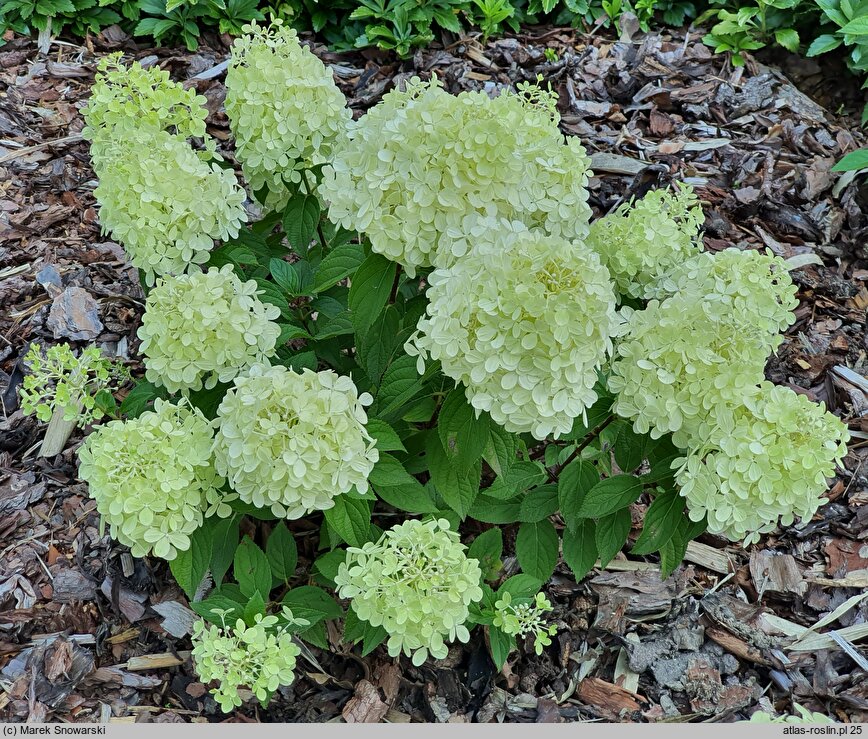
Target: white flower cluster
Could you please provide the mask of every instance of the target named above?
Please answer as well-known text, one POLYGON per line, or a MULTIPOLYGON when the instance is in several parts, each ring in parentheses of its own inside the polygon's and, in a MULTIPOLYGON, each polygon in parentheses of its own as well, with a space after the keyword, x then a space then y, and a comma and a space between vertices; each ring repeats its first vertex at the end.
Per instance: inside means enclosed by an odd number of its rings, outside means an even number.
POLYGON ((239 618, 233 626, 206 625, 201 619, 193 624, 193 646, 192 655, 197 674, 204 683, 218 681, 219 685, 211 691, 225 714, 242 704, 238 688, 247 687, 264 706, 277 687, 291 685, 295 679, 294 670, 300 650, 285 626, 276 628, 280 619, 273 615, 264 616, 257 614, 254 625, 248 626, 239 618))
POLYGON ((128 421, 111 421, 90 434, 79 451, 79 476, 88 483, 90 495, 95 499, 98 511, 110 525, 112 536, 131 548, 132 556, 141 557, 152 551, 156 556, 170 560, 191 546, 189 536, 201 525, 206 514, 229 515, 228 496, 220 491, 223 481, 216 473, 212 464, 212 431, 209 423, 199 410, 156 399, 154 409, 128 421))
POLYGON ((577 418, 596 401, 597 370, 612 351, 612 340, 621 326, 616 310, 616 299, 609 276, 596 254, 578 242, 572 242, 502 219, 469 217, 462 230, 470 250, 449 268, 435 270, 429 277, 427 316, 419 320, 417 333, 407 342, 407 352, 440 361, 444 374, 465 385, 467 398, 475 408, 489 412, 494 420, 512 432, 529 432, 538 440, 568 432, 577 418))
POLYGON ((264 361, 273 354, 280 327, 273 321, 281 315, 279 307, 264 304, 257 298, 258 284, 252 280, 243 283, 234 273, 232 264, 219 269, 211 267, 208 272, 161 278, 148 294, 142 324, 138 331, 148 380, 173 392, 215 387, 217 382, 228 382, 248 367, 264 361))
POLYGON ((470 634, 464 624, 468 617, 470 604, 480 600, 483 594, 480 586, 481 572, 477 559, 468 559, 457 532, 450 530, 449 521, 442 520, 409 520, 386 531, 377 543, 366 543, 362 548, 349 548, 346 562, 341 564, 335 580, 340 597, 351 599, 352 608, 360 619, 374 626, 382 626, 389 635, 387 645, 390 656, 398 656, 401 652, 412 657, 413 664, 422 665, 429 653, 436 659, 446 658, 448 651, 445 640, 467 642, 470 634))
POLYGON ((777 524, 790 525, 798 517, 807 521, 821 505, 829 477, 846 454, 849 435, 840 420, 822 407, 788 388, 763 382, 758 389, 730 412, 720 413, 705 445, 682 460, 677 479, 693 521, 707 517, 709 531, 749 543, 758 542, 760 534, 773 530, 777 524))
POLYGON ((155 275, 184 273, 207 261, 215 240, 237 236, 240 225, 247 219, 243 206, 246 197, 231 170, 223 169, 210 160, 216 158, 214 142, 205 136, 203 98, 170 81, 167 73, 157 68, 144 69, 136 62, 128 70, 114 57, 103 63, 85 113, 86 126, 83 133, 91 142, 94 168, 100 182, 94 193, 100 205, 101 224, 124 246, 134 266, 142 270, 149 285, 154 283, 155 275), (205 151, 197 152, 190 145, 188 137, 205 137, 205 151))
POLYGON ((591 212, 587 203, 588 159, 577 138, 566 141, 557 126, 556 95, 526 86, 519 94, 505 92, 493 99, 481 92, 463 92, 455 97, 443 90, 436 78, 429 84, 413 78, 404 89, 387 92, 382 101, 350 128, 348 144, 337 150, 333 163, 325 168, 319 194, 330 203, 329 218, 347 229, 366 232, 374 251, 402 264, 411 277, 419 267, 449 267, 469 249, 463 231, 466 216, 473 214, 502 217, 543 228, 546 233, 572 241, 585 239, 591 212))
POLYGON ((669 270, 700 251, 699 230, 704 219, 699 201, 690 187, 682 184, 676 193, 662 189, 653 190, 636 202, 622 204, 617 210, 594 222, 591 226, 588 244, 601 255, 602 261, 608 268, 620 294, 636 298, 649 298, 653 292, 654 283, 669 270))
POLYGON ((328 371, 314 372, 305 368, 300 374, 281 366, 254 365, 246 374, 237 377, 218 408, 215 454, 217 470, 225 476, 243 501, 262 508, 270 508, 274 515, 294 519, 314 510, 324 510, 334 506, 334 497, 355 489, 362 494, 368 490, 367 478, 379 457, 374 440, 365 429, 367 418, 364 407, 373 401, 367 393, 360 394, 350 378, 328 371))
POLYGON ((300 183, 302 169, 330 161, 335 147, 345 138, 351 115, 344 97, 334 82, 332 73, 309 49, 300 45, 296 32, 276 20, 267 30, 254 23, 244 28, 245 35, 234 40, 227 76, 225 107, 236 142, 237 155, 251 191, 258 194, 264 187, 268 189, 265 205, 281 208, 289 198, 289 185, 300 183))

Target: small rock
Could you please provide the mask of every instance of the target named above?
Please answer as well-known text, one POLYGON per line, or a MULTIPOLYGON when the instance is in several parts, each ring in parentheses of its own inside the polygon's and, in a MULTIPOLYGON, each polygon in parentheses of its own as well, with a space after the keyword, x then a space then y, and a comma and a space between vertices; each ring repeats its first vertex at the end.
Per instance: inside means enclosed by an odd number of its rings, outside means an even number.
POLYGON ((67 288, 61 293, 55 296, 47 321, 47 326, 52 330, 54 338, 65 337, 74 340, 91 340, 97 337, 104 328, 99 318, 99 308, 95 299, 83 288, 73 286, 67 288))
POLYGON ((89 601, 94 599, 96 594, 95 585, 77 569, 62 569, 53 571, 54 600, 59 603, 69 603, 75 601, 89 601))
POLYGON ((52 298, 56 297, 63 289, 61 275, 54 266, 49 264, 43 267, 36 275, 36 280, 46 291, 52 298))

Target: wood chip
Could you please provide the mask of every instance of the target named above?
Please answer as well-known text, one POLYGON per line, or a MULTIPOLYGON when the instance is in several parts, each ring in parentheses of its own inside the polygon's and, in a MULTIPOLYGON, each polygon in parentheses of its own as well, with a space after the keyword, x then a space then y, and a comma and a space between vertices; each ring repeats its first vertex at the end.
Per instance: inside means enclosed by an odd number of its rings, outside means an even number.
POLYGON ((182 665, 190 656, 190 651, 178 651, 177 656, 172 653, 164 653, 140 656, 131 658, 125 665, 117 665, 132 671, 140 671, 151 670, 182 665))

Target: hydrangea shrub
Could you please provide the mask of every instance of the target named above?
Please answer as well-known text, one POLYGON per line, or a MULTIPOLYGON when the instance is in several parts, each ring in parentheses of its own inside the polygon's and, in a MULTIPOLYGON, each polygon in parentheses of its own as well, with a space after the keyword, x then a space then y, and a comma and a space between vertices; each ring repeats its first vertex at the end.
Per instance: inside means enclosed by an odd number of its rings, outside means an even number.
POLYGON ((446 656, 449 642, 483 638, 499 668, 515 649, 547 650, 561 616, 544 595, 544 585, 558 567, 578 580, 628 547, 629 556, 655 559, 666 576, 679 566, 690 540, 706 531, 745 542, 814 514, 846 449, 847 428, 818 404, 764 381, 764 365, 794 319, 795 289, 782 260, 755 251, 702 252, 700 199, 685 185, 654 191, 593 221, 588 202, 589 161, 577 139, 560 134, 554 94, 529 85, 497 95, 447 93, 437 81, 410 80, 354 122, 328 71, 286 28, 252 29, 234 46, 226 102, 248 191, 218 161, 198 99, 153 70, 106 65, 87 111, 103 222, 121 242, 151 288, 139 334, 146 376, 126 395, 114 420, 92 433, 80 450, 80 471, 113 535, 137 556, 163 556, 203 622, 195 628, 194 661, 225 711, 237 707, 242 687, 265 702, 277 687, 290 684, 299 641, 328 650, 337 632, 325 622, 341 620, 343 642, 421 661, 446 656), (250 197, 274 211, 242 229, 250 197), (503 576, 505 541, 521 572, 503 576), (637 524, 630 506, 641 500, 644 520, 637 524), (295 536, 307 538, 302 557, 295 536))

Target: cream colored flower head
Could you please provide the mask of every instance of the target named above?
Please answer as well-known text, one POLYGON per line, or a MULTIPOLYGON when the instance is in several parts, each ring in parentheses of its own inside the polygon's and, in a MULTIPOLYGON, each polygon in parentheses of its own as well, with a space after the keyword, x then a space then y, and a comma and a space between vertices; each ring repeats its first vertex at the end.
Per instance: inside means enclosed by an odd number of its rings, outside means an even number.
POLYGON ((151 552, 164 559, 171 560, 191 546, 189 536, 201 525, 206 514, 228 515, 231 511, 227 503, 230 498, 219 491, 224 481, 215 473, 211 458, 212 427, 198 409, 157 399, 153 411, 146 411, 136 419, 108 422, 90 434, 79 451, 79 476, 88 483, 90 496, 95 499, 98 511, 110 525, 112 536, 130 548, 133 556, 141 557, 151 552))
POLYGON ((450 268, 435 270, 429 277, 427 315, 421 319, 405 350, 420 357, 420 371, 424 371, 424 358, 439 360, 445 375, 464 385, 467 398, 475 408, 489 412, 494 420, 511 432, 530 432, 537 440, 570 431, 573 421, 598 399, 593 387, 598 380, 597 370, 613 351, 612 337, 621 330, 612 283, 596 254, 581 244, 527 229, 521 222, 467 217, 461 236, 467 243, 469 251, 450 268))
POLYGON ((548 233, 572 241, 586 238, 591 212, 587 203, 588 157, 576 138, 565 139, 559 128, 554 94, 527 86, 518 93, 505 92, 493 99, 481 92, 446 93, 436 78, 427 84, 414 77, 404 89, 387 92, 382 101, 350 128, 348 145, 338 151, 332 165, 325 168, 319 195, 330 203, 329 218, 346 229, 367 233, 373 250, 403 265, 411 277, 419 267, 448 267, 465 254, 469 246, 461 237, 464 220, 470 214, 503 217, 540 227, 548 233))
POLYGON ((703 216, 699 201, 690 187, 682 184, 677 191, 653 190, 640 200, 623 204, 613 212, 593 222, 587 244, 600 254, 602 261, 608 268, 620 294, 634 298, 652 298, 655 283, 671 269, 700 251, 699 230, 703 222, 703 216))
POLYGON ((703 429, 711 414, 721 407, 741 400, 761 382, 767 357, 780 343, 782 336, 770 333, 750 316, 741 315, 717 300, 706 300, 688 293, 669 298, 662 302, 651 300, 643 311, 621 311, 627 318, 628 335, 619 343, 608 386, 617 396, 613 409, 621 416, 633 420, 636 433, 649 433, 656 438, 673 431, 675 444, 683 447, 694 446, 704 441, 703 429))
POLYGON ((282 207, 288 199, 291 185, 300 183, 302 169, 330 161, 335 148, 346 135, 346 129, 352 117, 344 96, 335 84, 332 73, 308 48, 300 45, 295 31, 277 20, 267 29, 254 23, 244 29, 245 35, 234 40, 230 64, 227 74, 225 107, 236 142, 236 152, 251 191, 256 194, 266 186, 269 192, 265 204, 271 207, 282 207))
POLYGON ((123 245, 133 265, 144 272, 147 284, 152 285, 157 275, 178 274, 199 269, 199 265, 207 261, 215 240, 235 237, 246 218, 243 204, 247 196, 238 185, 233 172, 202 160, 184 139, 165 132, 146 129, 124 134, 124 139, 111 144, 110 156, 101 168, 99 184, 94 193, 100 205, 100 218, 103 228, 123 245))
POLYGON ((281 366, 254 365, 246 374, 237 377, 219 406, 215 444, 216 465, 243 501, 272 511, 275 516, 295 519, 315 510, 333 508, 335 496, 355 490, 363 494, 368 488, 368 476, 378 459, 375 441, 366 430, 367 416, 363 407, 373 402, 369 393, 359 394, 351 379, 328 370, 317 372, 306 369, 299 373, 281 366))
POLYGON ((468 558, 457 532, 450 530, 449 521, 442 520, 409 520, 386 531, 378 542, 348 549, 346 562, 341 564, 335 580, 340 597, 351 599, 351 607, 358 617, 374 626, 382 626, 389 635, 387 645, 390 656, 412 655, 413 664, 421 665, 429 655, 439 660, 447 656, 446 641, 469 641, 469 633, 464 624, 469 614, 468 606, 482 598, 481 571, 477 560, 468 558))
POLYGON ((238 688, 248 688, 262 704, 266 705, 270 697, 278 687, 291 685, 295 680, 294 670, 300 649, 277 616, 257 614, 254 625, 248 626, 239 618, 233 626, 206 625, 201 619, 193 624, 193 645, 192 656, 197 674, 205 684, 217 680, 219 685, 211 691, 225 714, 243 704, 238 688))
POLYGON ((722 310, 727 310, 745 320, 751 320, 757 328, 774 334, 785 331, 795 321, 794 309, 798 307, 797 288, 793 283, 784 260, 779 257, 753 250, 728 248, 718 252, 703 252, 675 266, 657 282, 653 289, 654 297, 662 299, 676 295, 688 296, 705 301, 716 301, 722 310))
POLYGON ((146 369, 146 378, 154 384, 165 386, 171 393, 213 387, 219 382, 229 382, 246 368, 264 361, 275 352, 275 344, 281 328, 274 321, 280 316, 280 309, 270 304, 264 304, 257 298, 258 284, 252 280, 243 283, 234 273, 232 265, 226 265, 220 269, 212 267, 207 272, 162 278, 148 294, 142 324, 138 331, 146 369))
POLYGON ((848 430, 841 421, 822 407, 788 388, 763 382, 742 404, 719 412, 706 444, 683 460, 676 478, 692 519, 700 520, 707 515, 709 532, 724 535, 734 541, 756 542, 761 534, 793 523, 796 517, 808 521, 823 502, 827 482, 847 452, 848 430))
POLYGON ((87 106, 83 112, 86 125, 81 134, 91 143, 91 156, 99 175, 111 154, 111 143, 125 140, 143 130, 171 132, 183 139, 194 137, 202 139, 209 153, 213 153, 216 143, 206 135, 206 99, 193 89, 185 89, 181 83, 171 81, 168 72, 155 65, 144 69, 137 61, 126 67, 121 62, 122 52, 117 52, 101 59, 87 106))

